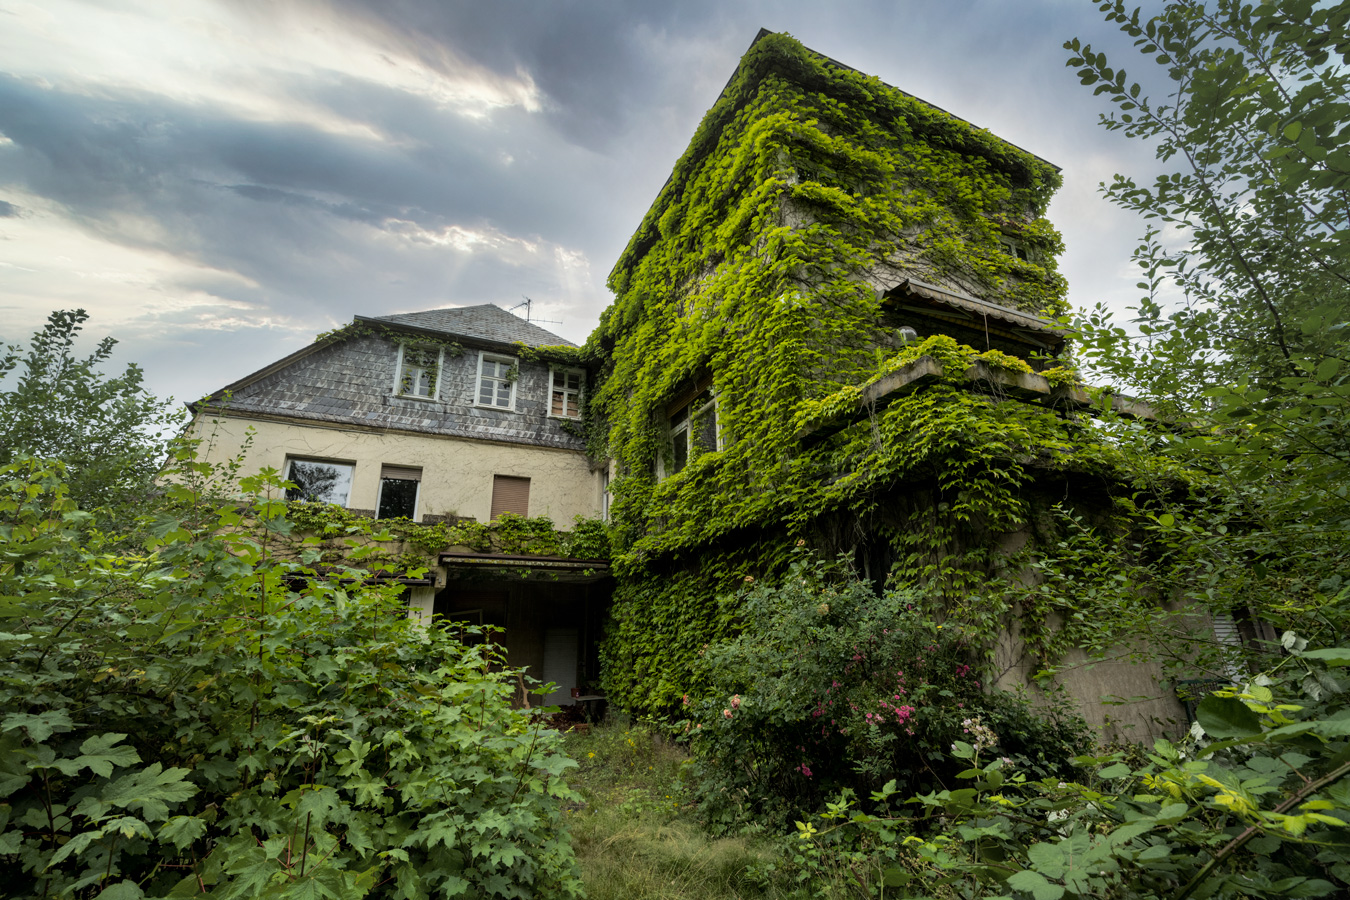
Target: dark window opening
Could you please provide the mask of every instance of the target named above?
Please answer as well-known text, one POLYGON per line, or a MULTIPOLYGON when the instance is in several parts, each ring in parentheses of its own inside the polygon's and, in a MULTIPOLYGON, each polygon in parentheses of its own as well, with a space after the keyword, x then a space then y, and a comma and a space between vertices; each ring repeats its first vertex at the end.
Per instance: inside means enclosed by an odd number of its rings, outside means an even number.
POLYGON ((689 402, 678 408, 670 417, 669 426, 672 444, 671 463, 664 474, 672 475, 682 470, 695 455, 720 449, 716 406, 716 398, 709 389, 701 392, 689 402))
POLYGON ((421 474, 421 469, 390 466, 383 466, 377 512, 377 518, 382 519, 401 517, 411 519, 415 518, 421 474))

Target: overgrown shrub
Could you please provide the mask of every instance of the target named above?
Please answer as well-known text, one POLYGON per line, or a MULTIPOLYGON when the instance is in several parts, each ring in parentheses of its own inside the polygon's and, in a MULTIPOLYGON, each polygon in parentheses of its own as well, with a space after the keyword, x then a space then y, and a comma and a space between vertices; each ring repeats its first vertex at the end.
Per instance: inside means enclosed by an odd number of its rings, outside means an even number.
POLYGON ((951 785, 964 765, 951 759, 952 743, 979 737, 1024 768, 1046 775, 1058 772, 1071 757, 1088 749, 1086 725, 1060 704, 1031 707, 1024 696, 991 690, 962 629, 927 618, 916 593, 896 589, 877 596, 868 584, 800 549, 781 584, 752 584, 740 599, 746 615, 739 635, 704 649, 699 676, 711 687, 711 697, 691 701, 689 729, 698 757, 698 786, 709 815, 726 822, 752 813, 777 817, 813 810, 846 787, 862 797, 893 779, 908 793, 951 785))
MULTIPOLYGON (((283 503, 260 501, 246 511, 200 506, 186 482, 170 489, 185 505, 154 522, 152 545, 136 556, 105 551, 66 497, 60 470, 31 460, 0 470, 0 864, 6 895, 41 897, 282 897, 573 896, 580 892, 560 806, 572 794, 559 776, 573 765, 542 721, 510 706, 518 674, 503 667, 492 643, 464 646, 436 627, 424 631, 407 619, 396 586, 371 586, 377 573, 355 568, 312 569, 316 549, 291 543, 283 503)), ((245 490, 277 487, 246 478, 245 490)))
POLYGON ((1151 900, 1195 898, 1344 897, 1350 889, 1350 711, 1345 676, 1336 670, 1350 664, 1350 647, 1306 651, 1302 638, 1285 633, 1286 657, 1277 667, 1245 683, 1206 697, 1196 711, 1203 735, 1175 743, 1159 738, 1149 750, 1080 757, 1071 776, 1038 779, 965 741, 954 752, 969 768, 958 774, 961 787, 902 800, 889 785, 872 797, 870 815, 844 797, 798 827, 796 861, 808 878, 834 881, 854 896, 1032 897, 1038 900, 1151 900))

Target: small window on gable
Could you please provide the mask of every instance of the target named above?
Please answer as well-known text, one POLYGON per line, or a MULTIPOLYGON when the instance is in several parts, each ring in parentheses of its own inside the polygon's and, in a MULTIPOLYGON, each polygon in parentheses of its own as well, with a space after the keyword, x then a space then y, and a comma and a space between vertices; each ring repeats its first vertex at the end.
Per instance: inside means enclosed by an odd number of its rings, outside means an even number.
POLYGON ((710 389, 705 389, 689 400, 676 407, 669 417, 668 426, 671 439, 671 452, 668 460, 662 458, 660 476, 664 478, 679 472, 699 453, 721 450, 720 435, 717 418, 717 399, 710 389))
POLYGON ((416 511, 422 471, 418 468, 382 465, 380 489, 377 507, 377 518, 383 519, 400 517, 415 520, 416 511))
POLYGON ((354 464, 333 461, 298 459, 287 459, 286 479, 296 485, 286 490, 287 501, 322 502, 344 506, 348 503, 354 470, 354 464))
POLYGON ((553 417, 579 418, 581 414, 580 404, 584 383, 584 371, 580 369, 569 369, 553 368, 551 372, 550 409, 549 415, 553 417))
POLYGON ((395 389, 396 395, 429 399, 436 399, 438 395, 439 377, 443 360, 443 348, 429 345, 401 344, 400 349, 398 371, 395 389))
POLYGON ((515 405, 515 387, 518 373, 517 362, 514 358, 481 353, 479 364, 479 377, 476 398, 477 405, 503 409, 513 410, 515 405))

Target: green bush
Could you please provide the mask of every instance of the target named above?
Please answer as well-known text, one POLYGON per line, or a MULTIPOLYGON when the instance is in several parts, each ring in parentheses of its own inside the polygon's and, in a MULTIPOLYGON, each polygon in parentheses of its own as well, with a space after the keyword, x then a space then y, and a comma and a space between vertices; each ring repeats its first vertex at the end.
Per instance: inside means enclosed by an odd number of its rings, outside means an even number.
MULTIPOLYGON (((43 897, 331 897, 576 896, 580 890, 560 808, 572 794, 560 777, 572 764, 553 732, 510 703, 518 673, 504 668, 490 642, 467 648, 439 629, 422 630, 407 619, 396 585, 372 586, 377 573, 355 568, 312 569, 317 549, 291 541, 283 503, 260 501, 247 510, 200 505, 186 486, 169 489, 184 505, 153 522, 151 544, 136 556, 106 551, 65 496, 60 470, 29 460, 0 470, 0 876, 8 895, 43 897)), ((247 490, 276 489, 267 479, 244 480, 247 490)))
POLYGON ((688 729, 698 756, 698 787, 710 816, 729 822, 752 814, 777 818, 813 810, 846 787, 863 796, 893 779, 909 793, 947 785, 964 766, 950 758, 953 741, 989 734, 1000 754, 1031 770, 1051 775, 1089 745, 1085 723, 1056 704, 1033 710, 1022 696, 991 690, 959 627, 937 623, 923 614, 917 594, 893 589, 877 597, 869 584, 800 550, 781 585, 751 585, 741 599, 746 617, 739 635, 704 649, 699 676, 711 687, 711 697, 692 702, 688 729))
POLYGON ((934 791, 899 804, 892 784, 871 797, 873 813, 859 811, 847 796, 798 828, 796 862, 815 878, 843 873, 858 896, 1029 897, 1044 900, 1324 897, 1345 897, 1350 890, 1350 709, 1344 676, 1335 670, 1350 664, 1350 647, 1306 651, 1300 638, 1286 633, 1287 656, 1275 669, 1203 699, 1196 713, 1203 736, 1175 743, 1159 738, 1149 750, 1079 758, 1072 776, 1036 779, 963 741, 954 753, 968 765, 957 789, 934 791))

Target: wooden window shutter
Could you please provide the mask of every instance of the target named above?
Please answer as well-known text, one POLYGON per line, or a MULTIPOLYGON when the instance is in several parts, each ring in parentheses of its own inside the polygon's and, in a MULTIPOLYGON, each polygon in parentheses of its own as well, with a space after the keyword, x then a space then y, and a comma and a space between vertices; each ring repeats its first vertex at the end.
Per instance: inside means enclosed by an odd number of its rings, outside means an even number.
POLYGON ((530 478, 494 475, 491 511, 491 518, 495 519, 503 512, 515 513, 524 516, 528 516, 528 509, 530 478))
POLYGON ((393 479, 413 481, 420 481, 422 472, 421 468, 416 468, 397 466, 385 464, 382 467, 381 475, 382 479, 393 479))

